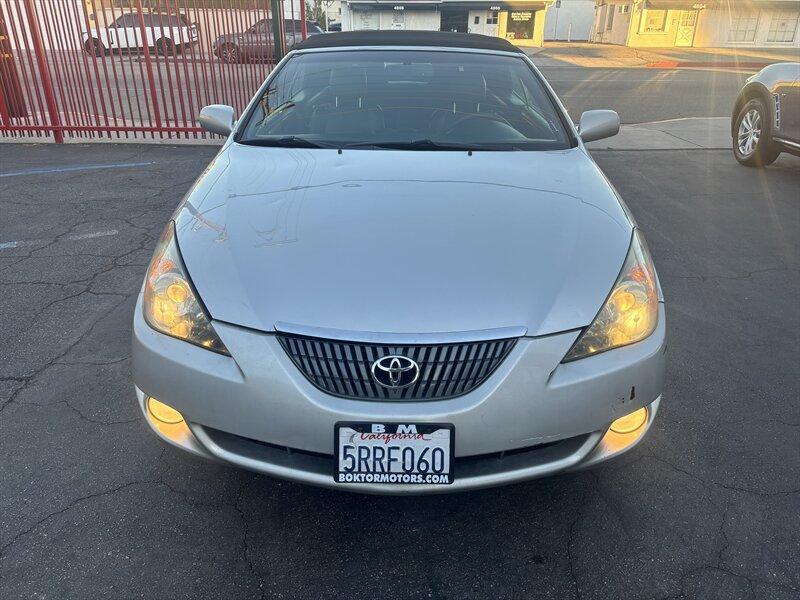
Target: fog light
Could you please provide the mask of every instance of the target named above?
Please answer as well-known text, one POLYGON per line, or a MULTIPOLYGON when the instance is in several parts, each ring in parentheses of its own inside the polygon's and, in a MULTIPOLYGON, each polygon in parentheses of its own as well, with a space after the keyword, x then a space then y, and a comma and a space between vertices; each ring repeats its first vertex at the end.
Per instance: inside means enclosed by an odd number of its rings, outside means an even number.
POLYGON ((647 409, 643 407, 612 422, 610 429, 615 432, 624 434, 633 432, 640 428, 647 420, 647 409))
POLYGON ((182 422, 183 420, 181 413, 168 405, 161 402, 154 398, 150 397, 147 402, 148 410, 154 418, 161 422, 169 424, 176 424, 182 422))

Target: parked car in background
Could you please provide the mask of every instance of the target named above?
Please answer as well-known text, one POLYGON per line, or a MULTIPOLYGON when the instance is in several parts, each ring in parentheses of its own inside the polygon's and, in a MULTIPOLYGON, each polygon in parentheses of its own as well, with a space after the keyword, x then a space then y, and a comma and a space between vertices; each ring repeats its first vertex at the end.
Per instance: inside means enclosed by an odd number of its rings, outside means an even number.
MULTIPOLYGON (((265 19, 258 21, 243 33, 223 34, 216 39, 211 50, 221 59, 225 62, 232 63, 271 59, 274 54, 272 27, 272 21, 265 19)), ((302 21, 295 19, 284 19, 284 25, 285 45, 287 50, 302 41, 302 21)), ((312 36, 325 33, 316 22, 306 21, 307 36, 312 36)))
POLYGON ((83 32, 83 43, 85 51, 96 56, 101 56, 111 51, 126 49, 142 49, 145 45, 163 55, 170 54, 174 51, 179 52, 198 41, 198 27, 182 14, 145 13, 129 12, 120 16, 107 27, 94 28, 83 32))
POLYGON ((747 166, 764 167, 775 161, 782 151, 800 156, 800 63, 792 62, 771 64, 748 79, 738 96, 733 111, 731 129, 734 155, 739 162, 747 166))
POLYGON ((191 453, 288 479, 340 489, 378 493, 434 493, 499 485, 592 466, 628 451, 642 440, 658 412, 664 381, 666 333, 663 297, 643 235, 583 144, 617 134, 619 115, 609 110, 584 111, 576 128, 530 58, 506 40, 471 34, 419 31, 366 31, 317 36, 298 45, 269 77, 238 120, 231 106, 205 106, 198 120, 209 132, 227 137, 227 142, 166 225, 134 310, 133 369, 137 397, 144 417, 159 437, 191 453))
POLYGON ((342 23, 340 22, 337 22, 333 23, 329 23, 327 29, 328 32, 341 32, 342 30, 342 23))

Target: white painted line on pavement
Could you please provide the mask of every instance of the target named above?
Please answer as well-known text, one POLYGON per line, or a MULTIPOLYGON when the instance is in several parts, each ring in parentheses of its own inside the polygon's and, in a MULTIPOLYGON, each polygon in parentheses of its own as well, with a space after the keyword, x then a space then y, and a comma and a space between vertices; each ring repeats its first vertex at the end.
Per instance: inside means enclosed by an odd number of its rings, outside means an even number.
POLYGON ((730 116, 717 116, 715 117, 690 117, 676 118, 652 121, 636 123, 631 125, 644 126, 656 124, 692 121, 704 121, 721 120, 730 121, 730 116))
MULTIPOLYGON (((74 234, 66 236, 62 239, 69 241, 76 241, 111 236, 118 234, 118 230, 114 229, 84 234, 74 234)), ((22 246, 35 245, 52 242, 55 238, 49 239, 23 240, 4 242, 0 242, 0 250, 16 248, 22 246)))
POLYGON ((141 167, 156 164, 154 160, 149 162, 131 163, 101 164, 77 165, 70 165, 58 167, 35 168, 27 169, 5 173, 0 173, 0 178, 55 173, 89 170, 114 169, 141 167))
POLYGON ((622 125, 617 136, 588 143, 587 147, 592 150, 675 150, 696 149, 717 150, 730 148, 731 140, 729 117, 686 117, 681 118, 622 125))

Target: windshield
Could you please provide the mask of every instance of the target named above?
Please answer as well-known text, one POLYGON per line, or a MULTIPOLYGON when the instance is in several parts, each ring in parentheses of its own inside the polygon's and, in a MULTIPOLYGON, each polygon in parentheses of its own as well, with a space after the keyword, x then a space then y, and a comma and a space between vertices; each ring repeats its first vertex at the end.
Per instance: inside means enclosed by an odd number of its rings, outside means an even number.
POLYGON ((431 149, 549 150, 569 148, 572 144, 552 101, 534 72, 522 58, 462 52, 385 50, 310 53, 294 56, 273 79, 249 118, 238 141, 263 145, 296 145, 306 147, 341 147, 431 149))

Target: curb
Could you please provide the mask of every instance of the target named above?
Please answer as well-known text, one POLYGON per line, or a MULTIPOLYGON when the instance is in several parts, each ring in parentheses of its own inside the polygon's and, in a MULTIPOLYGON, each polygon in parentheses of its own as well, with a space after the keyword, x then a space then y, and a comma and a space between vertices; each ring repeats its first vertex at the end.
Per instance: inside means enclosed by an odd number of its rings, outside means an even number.
POLYGON ((771 64, 775 64, 775 61, 771 62, 759 61, 745 61, 741 62, 727 61, 723 62, 713 61, 673 61, 665 60, 646 63, 645 67, 652 68, 676 68, 699 67, 706 67, 736 69, 742 68, 753 69, 761 69, 771 64))

